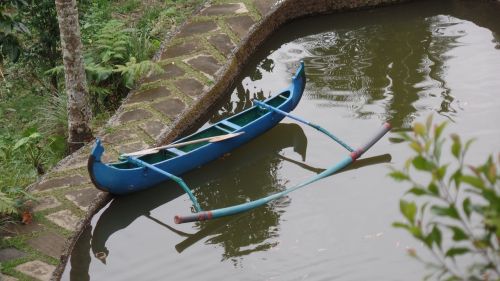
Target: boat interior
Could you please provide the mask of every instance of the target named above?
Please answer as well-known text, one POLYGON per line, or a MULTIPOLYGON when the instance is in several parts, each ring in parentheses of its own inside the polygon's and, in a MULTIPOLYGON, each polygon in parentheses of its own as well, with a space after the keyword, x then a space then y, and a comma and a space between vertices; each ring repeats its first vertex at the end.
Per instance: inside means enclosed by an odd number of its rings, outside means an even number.
MULTIPOLYGON (((245 126, 256 120, 260 117, 269 112, 268 110, 257 106, 254 106, 246 110, 231 117, 218 122, 209 127, 184 138, 181 138, 173 143, 191 141, 203 138, 218 136, 233 133, 245 126)), ((148 163, 153 164, 183 155, 210 143, 206 141, 175 148, 163 149, 156 153, 137 157, 139 159, 148 163)), ((291 92, 287 90, 264 101, 265 103, 277 108, 290 98, 291 92)), ((121 169, 127 169, 136 168, 136 165, 127 161, 123 161, 110 164, 112 166, 121 169)))

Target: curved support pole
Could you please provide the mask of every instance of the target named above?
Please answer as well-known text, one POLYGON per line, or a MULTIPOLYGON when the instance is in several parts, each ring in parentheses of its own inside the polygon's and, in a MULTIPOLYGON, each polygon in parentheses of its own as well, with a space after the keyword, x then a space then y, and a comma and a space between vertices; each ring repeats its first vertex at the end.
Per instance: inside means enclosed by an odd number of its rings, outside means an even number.
POLYGON ((176 224, 196 221, 200 221, 213 219, 236 214, 256 208, 266 204, 271 201, 284 196, 296 190, 319 180, 339 171, 355 161, 357 159, 387 133, 391 129, 391 125, 389 123, 385 123, 384 125, 375 136, 370 139, 367 143, 357 150, 353 152, 348 156, 338 163, 306 181, 289 189, 268 196, 254 201, 210 211, 205 211, 183 216, 178 215, 173 218, 176 224))
POLYGON ((193 203, 194 207, 197 212, 201 212, 202 210, 200 206, 195 197, 187 185, 182 179, 182 178, 175 176, 152 165, 136 158, 131 156, 126 157, 129 161, 134 163, 140 166, 145 167, 150 169, 171 179, 181 186, 182 189, 186 192, 193 203))
POLYGON ((271 110, 275 112, 283 115, 290 118, 307 125, 310 126, 323 133, 345 148, 350 152, 354 152, 354 149, 334 135, 322 127, 318 125, 311 122, 309 122, 299 117, 286 112, 262 102, 257 100, 253 100, 253 103, 257 105, 266 109, 271 110))

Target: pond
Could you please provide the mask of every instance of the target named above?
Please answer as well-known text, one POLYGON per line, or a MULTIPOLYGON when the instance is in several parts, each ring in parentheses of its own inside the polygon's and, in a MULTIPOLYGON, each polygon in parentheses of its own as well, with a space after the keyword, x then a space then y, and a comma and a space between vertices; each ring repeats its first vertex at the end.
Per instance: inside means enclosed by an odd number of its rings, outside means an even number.
MULTIPOLYGON (((378 143, 352 168, 324 179, 291 194, 285 198, 244 214, 208 222, 174 225, 173 215, 187 213, 191 207, 188 197, 175 185, 168 183, 148 191, 116 199, 96 214, 76 245, 62 280, 363 280, 418 280, 425 275, 424 267, 405 253, 409 247, 421 252, 423 247, 401 230, 392 228, 391 223, 401 219, 398 202, 408 188, 388 178, 389 166, 401 167, 411 153, 407 145, 394 141, 395 132, 406 130, 416 121, 423 121, 431 113, 437 121, 449 120, 447 133, 456 132, 466 138, 477 138, 467 159, 472 163, 481 163, 490 153, 499 153, 500 133, 500 3, 483 1, 419 1, 401 5, 304 19, 287 24, 265 43, 247 66, 234 91, 214 114, 210 123, 250 107, 252 98, 264 98, 287 86, 300 60, 306 64, 307 82, 303 98, 293 113, 322 126, 355 146, 364 142, 385 121, 391 122, 395 129, 378 143)), ((272 130, 220 159, 183 176, 203 207, 213 209, 258 198, 290 187, 334 164, 347 154, 342 148, 313 129, 286 119, 272 130)))

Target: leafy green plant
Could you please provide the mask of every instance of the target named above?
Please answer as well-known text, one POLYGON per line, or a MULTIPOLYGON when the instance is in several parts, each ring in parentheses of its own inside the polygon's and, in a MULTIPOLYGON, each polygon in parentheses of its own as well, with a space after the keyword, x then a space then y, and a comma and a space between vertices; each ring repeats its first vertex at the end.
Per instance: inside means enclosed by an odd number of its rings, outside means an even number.
POLYGON ((64 148, 65 139, 59 136, 51 136, 47 138, 44 138, 43 135, 34 129, 30 129, 25 132, 25 136, 19 139, 15 144, 13 148, 14 151, 20 151, 25 158, 36 170, 39 175, 45 174, 44 164, 46 163, 48 154, 55 151, 59 151, 64 148))
POLYGON ((23 21, 30 31, 30 35, 23 39, 24 52, 20 62, 26 70, 28 77, 23 76, 23 79, 28 80, 44 87, 44 91, 51 93, 57 91, 59 81, 55 75, 51 76, 42 75, 45 71, 58 65, 62 59, 60 47, 60 37, 54 0, 25 0, 29 3, 20 7, 19 14, 23 21))
POLYGON ((0 191, 0 214, 9 214, 20 213, 25 210, 31 201, 35 198, 23 189, 19 188, 9 188, 3 191, 0 191))
POLYGON ((17 141, 13 148, 14 151, 19 150, 25 155, 37 170, 38 174, 44 174, 44 169, 42 165, 43 159, 43 155, 44 155, 41 144, 42 135, 37 132, 33 132, 17 141))
POLYGON ((10 0, 8 1, 1 1, 0 4, 0 62, 2 62, 4 58, 8 58, 15 63, 19 58, 22 49, 20 41, 17 35, 24 33, 28 34, 29 32, 28 28, 14 17, 20 7, 28 4, 23 0, 10 0))
POLYGON ((413 134, 401 133, 400 135, 416 154, 406 162, 402 170, 393 169, 390 175, 393 179, 410 184, 411 188, 407 193, 413 195, 414 201, 400 200, 400 210, 405 220, 404 222, 395 222, 393 226, 407 231, 427 248, 434 259, 430 261, 418 255, 414 249, 409 250, 410 255, 427 265, 432 271, 426 278, 441 280, 500 280, 500 173, 499 169, 500 155, 496 161, 491 156, 480 166, 465 165, 465 156, 473 140, 469 140, 464 143, 458 135, 452 133, 450 150, 454 161, 450 163, 442 163, 443 148, 446 148, 443 133, 447 123, 432 126, 432 115, 425 124, 416 123, 413 128, 413 134))

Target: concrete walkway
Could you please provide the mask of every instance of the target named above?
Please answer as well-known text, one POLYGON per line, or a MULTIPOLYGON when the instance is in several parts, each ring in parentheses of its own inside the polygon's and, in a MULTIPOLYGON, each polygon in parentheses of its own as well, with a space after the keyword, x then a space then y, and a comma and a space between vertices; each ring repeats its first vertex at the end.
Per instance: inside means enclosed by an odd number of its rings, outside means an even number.
MULTIPOLYGON (((146 77, 135 91, 131 92, 120 108, 98 135, 102 139, 106 149, 104 161, 112 161, 121 153, 131 152, 170 141, 194 126, 196 122, 203 119, 212 104, 226 93, 248 58, 263 40, 287 20, 310 14, 325 13, 341 9, 371 6, 389 2, 399 2, 394 0, 322 1, 300 1, 250 0, 228 1, 218 0, 205 7, 180 28, 179 32, 165 44, 157 59, 166 72, 162 74, 146 77)), ((0 261, 3 265, 1 280, 55 280, 59 279, 75 242, 84 226, 88 223, 93 214, 110 200, 111 196, 94 188, 87 172, 86 163, 93 144, 89 144, 61 162, 40 181, 30 187, 30 191, 39 200, 34 208, 35 216, 32 224, 11 226, 9 233, 3 233, 5 247, 0 250, 0 261)))

